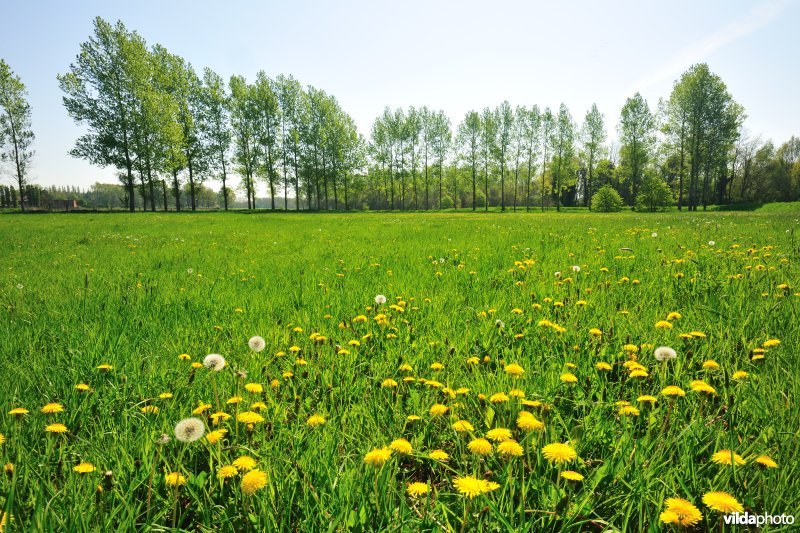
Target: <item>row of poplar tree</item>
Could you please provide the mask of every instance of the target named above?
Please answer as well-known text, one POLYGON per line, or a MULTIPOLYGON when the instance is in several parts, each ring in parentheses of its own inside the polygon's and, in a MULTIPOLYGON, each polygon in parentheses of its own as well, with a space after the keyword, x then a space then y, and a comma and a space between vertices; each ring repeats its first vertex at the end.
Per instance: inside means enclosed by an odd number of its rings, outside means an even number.
MULTIPOLYGON (((627 205, 653 210, 677 203, 678 209, 741 201, 800 199, 800 140, 793 138, 779 148, 743 137, 744 108, 733 100, 723 81, 703 64, 693 65, 675 83, 671 95, 652 110, 639 92, 627 100, 620 113, 617 145, 608 143, 604 117, 593 104, 579 125, 563 103, 558 110, 503 104, 466 114, 455 129, 443 111, 426 108, 386 109, 374 122, 367 140, 358 133, 354 122, 331 95, 284 75, 269 78, 262 70, 251 83, 239 75, 225 81, 208 67, 198 74, 188 62, 159 45, 150 46, 135 32, 97 17, 93 35, 83 44, 68 72, 58 77, 66 110, 86 130, 70 153, 100 166, 117 168, 124 189, 120 199, 128 209, 197 208, 199 196, 209 205, 206 181, 221 182, 220 203, 227 210, 234 197, 229 177, 240 176, 236 188, 246 196, 246 208, 255 208, 257 185, 264 184, 270 209, 437 209, 457 207, 519 209, 590 205, 593 195, 602 188, 613 189, 627 205)), ((0 61, 0 105, 16 110, 16 138, 5 141, 4 160, 13 163, 22 205, 33 138, 23 84, 0 61)), ((0 116, 0 130, 10 130, 8 117, 0 116)))

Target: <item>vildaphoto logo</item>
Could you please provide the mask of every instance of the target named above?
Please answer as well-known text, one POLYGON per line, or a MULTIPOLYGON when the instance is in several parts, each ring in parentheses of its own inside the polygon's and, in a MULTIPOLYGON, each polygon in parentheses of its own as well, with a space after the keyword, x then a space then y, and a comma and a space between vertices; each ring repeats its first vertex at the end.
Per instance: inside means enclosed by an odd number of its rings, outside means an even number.
POLYGON ((734 513, 724 515, 724 523, 730 525, 754 525, 758 527, 765 525, 791 525, 795 523, 795 517, 792 515, 787 515, 751 514, 747 512, 743 513, 734 513))

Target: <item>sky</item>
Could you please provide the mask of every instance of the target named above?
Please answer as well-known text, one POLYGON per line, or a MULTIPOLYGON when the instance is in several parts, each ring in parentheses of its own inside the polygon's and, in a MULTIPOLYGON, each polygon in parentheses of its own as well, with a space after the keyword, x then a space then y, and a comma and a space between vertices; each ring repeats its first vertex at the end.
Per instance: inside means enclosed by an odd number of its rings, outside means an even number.
POLYGON ((122 21, 152 44, 159 43, 190 61, 198 72, 207 66, 226 78, 235 73, 252 80, 260 69, 272 76, 285 73, 334 95, 365 136, 384 107, 426 106, 444 110, 456 127, 468 110, 496 106, 507 99, 511 104, 557 108, 564 101, 578 124, 594 102, 604 115, 610 139, 614 139, 621 105, 638 90, 654 110, 659 98, 667 98, 677 77, 694 63, 705 62, 726 83, 734 99, 745 107, 749 134, 781 143, 800 132, 800 105, 796 99, 800 85, 800 0, 674 0, 657 2, 640 0, 504 1, 335 1, 212 2, 207 0, 156 2, 26 0, 0 3, 0 55, 27 85, 32 112, 36 155, 31 170, 32 182, 41 185, 74 185, 85 188, 97 181, 116 182, 114 170, 96 167, 67 153, 83 130, 67 116, 55 75, 67 72, 80 46, 91 35, 94 16, 122 21))

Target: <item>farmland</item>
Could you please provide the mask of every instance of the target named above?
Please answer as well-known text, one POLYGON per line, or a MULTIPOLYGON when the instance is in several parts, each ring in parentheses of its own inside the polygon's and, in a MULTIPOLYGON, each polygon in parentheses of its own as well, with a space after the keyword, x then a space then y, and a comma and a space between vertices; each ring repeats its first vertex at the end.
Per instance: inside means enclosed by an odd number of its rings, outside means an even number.
POLYGON ((0 215, 0 464, 0 505, 6 530, 100 531, 171 528, 204 531, 476 530, 535 531, 706 529, 721 527, 722 515, 735 509, 779 515, 800 510, 796 481, 800 475, 798 346, 800 342, 800 209, 791 203, 748 213, 560 214, 276 214, 272 213, 0 215), (220 354, 226 364, 205 361, 207 354, 220 354), (175 424, 195 417, 185 434, 175 424))

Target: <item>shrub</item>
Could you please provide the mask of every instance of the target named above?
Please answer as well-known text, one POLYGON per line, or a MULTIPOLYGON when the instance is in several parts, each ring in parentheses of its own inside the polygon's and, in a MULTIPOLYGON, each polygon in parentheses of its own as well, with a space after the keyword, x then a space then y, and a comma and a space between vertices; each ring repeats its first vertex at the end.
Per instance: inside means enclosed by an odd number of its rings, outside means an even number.
POLYGON ((667 183, 655 174, 647 174, 644 178, 638 195, 636 199, 636 211, 650 211, 652 212, 665 209, 673 204, 674 200, 672 192, 667 183))
POLYGON ((623 200, 617 191, 609 185, 603 185, 592 197, 591 201, 593 210, 601 212, 609 212, 620 211, 623 206, 623 200))

